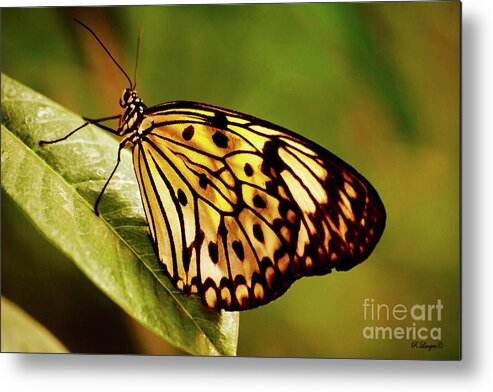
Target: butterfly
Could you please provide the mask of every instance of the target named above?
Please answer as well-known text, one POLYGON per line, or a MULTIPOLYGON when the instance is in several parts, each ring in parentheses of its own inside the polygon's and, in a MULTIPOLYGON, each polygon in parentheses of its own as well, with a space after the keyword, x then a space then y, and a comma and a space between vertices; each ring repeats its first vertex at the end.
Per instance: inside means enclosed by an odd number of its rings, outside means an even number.
POLYGON ((291 131, 250 115, 204 103, 177 101, 147 107, 137 94, 136 86, 92 30, 80 21, 76 20, 95 37, 106 52, 128 79, 130 87, 125 89, 119 100, 124 114, 88 121, 61 139, 39 142, 44 145, 61 141, 91 123, 121 137, 117 163, 99 195, 95 205, 96 214, 102 196, 118 166, 122 149, 131 146, 134 168, 150 233, 156 254, 169 278, 177 288, 187 294, 198 295, 208 308, 233 311, 250 309, 269 303, 285 293, 294 281, 305 276, 329 274, 332 270, 346 271, 367 259, 381 237, 385 226, 386 212, 378 193, 366 179, 347 163, 317 144, 291 131), (117 131, 100 123, 111 119, 120 119, 117 131))

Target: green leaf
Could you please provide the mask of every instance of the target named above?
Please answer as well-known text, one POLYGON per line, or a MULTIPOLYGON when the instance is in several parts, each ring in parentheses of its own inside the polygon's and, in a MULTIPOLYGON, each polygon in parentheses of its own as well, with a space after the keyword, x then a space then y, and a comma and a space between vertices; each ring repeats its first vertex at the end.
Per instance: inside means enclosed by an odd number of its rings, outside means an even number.
POLYGON ((195 297, 185 295, 175 289, 159 264, 149 237, 137 183, 133 171, 130 151, 122 151, 122 163, 104 195, 99 209, 101 217, 95 215, 93 208, 96 199, 116 162, 118 142, 114 137, 96 127, 88 126, 63 142, 50 145, 38 146, 39 140, 54 140, 67 134, 84 123, 80 117, 10 78, 2 74, 2 187, 47 238, 64 253, 104 292, 130 315, 172 344, 192 354, 203 355, 236 355, 239 317, 237 313, 211 311, 195 297))
POLYGON ((1 334, 2 352, 21 352, 44 353, 68 353, 67 348, 59 341, 42 325, 14 303, 3 297, 2 296, 1 301, 2 314, 1 315, 1 334))

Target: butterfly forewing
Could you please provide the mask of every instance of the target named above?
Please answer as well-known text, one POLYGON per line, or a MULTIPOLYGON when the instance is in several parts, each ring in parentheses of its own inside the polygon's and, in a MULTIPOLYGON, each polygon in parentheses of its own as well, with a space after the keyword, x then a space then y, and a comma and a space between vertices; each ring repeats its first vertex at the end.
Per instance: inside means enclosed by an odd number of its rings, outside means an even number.
POLYGON ((303 276, 325 274, 333 269, 346 270, 366 259, 380 238, 385 224, 385 210, 379 197, 371 185, 351 167, 321 147, 287 130, 251 116, 208 105, 188 102, 174 102, 149 108, 139 130, 140 136, 134 147, 134 165, 143 198, 144 208, 158 255, 171 279, 180 290, 199 294, 208 307, 232 310, 249 309, 269 302, 283 294, 295 280, 303 276))

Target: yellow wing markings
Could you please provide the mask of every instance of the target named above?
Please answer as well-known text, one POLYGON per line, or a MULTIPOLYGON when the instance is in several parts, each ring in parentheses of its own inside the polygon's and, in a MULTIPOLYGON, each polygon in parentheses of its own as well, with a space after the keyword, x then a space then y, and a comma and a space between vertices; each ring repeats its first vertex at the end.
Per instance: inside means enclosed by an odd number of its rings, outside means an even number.
POLYGON ((348 165, 317 145, 284 129, 247 115, 203 104, 185 103, 187 107, 176 108, 169 104, 154 108, 142 122, 137 156, 143 155, 151 161, 144 170, 145 158, 136 159, 140 172, 139 183, 142 188, 152 188, 144 198, 144 207, 151 231, 162 262, 166 265, 179 289, 199 293, 208 306, 233 310, 254 307, 271 301, 284 293, 293 281, 303 276, 326 273, 333 268, 348 269, 364 259, 377 242, 373 239, 383 228, 378 219, 385 216, 380 200, 369 183, 348 165), (170 215, 163 219, 152 217, 156 211, 170 215))

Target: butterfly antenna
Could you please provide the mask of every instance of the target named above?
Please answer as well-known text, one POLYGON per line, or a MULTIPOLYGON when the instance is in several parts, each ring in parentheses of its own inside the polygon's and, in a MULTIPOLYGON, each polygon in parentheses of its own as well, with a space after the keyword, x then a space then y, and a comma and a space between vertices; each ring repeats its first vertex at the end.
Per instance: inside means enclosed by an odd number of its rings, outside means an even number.
POLYGON ((125 76, 129 82, 131 89, 132 87, 132 82, 129 76, 128 75, 115 59, 106 47, 91 28, 90 28, 82 22, 77 19, 74 19, 74 21, 81 25, 83 27, 90 32, 102 47, 111 59, 122 72, 125 76))
POLYGON ((136 55, 136 59, 134 71, 134 82, 132 88, 134 91, 137 85, 137 74, 139 59, 140 55, 140 51, 142 36, 142 30, 141 28, 138 35, 137 48, 136 55))

